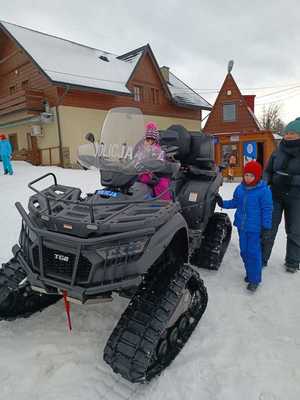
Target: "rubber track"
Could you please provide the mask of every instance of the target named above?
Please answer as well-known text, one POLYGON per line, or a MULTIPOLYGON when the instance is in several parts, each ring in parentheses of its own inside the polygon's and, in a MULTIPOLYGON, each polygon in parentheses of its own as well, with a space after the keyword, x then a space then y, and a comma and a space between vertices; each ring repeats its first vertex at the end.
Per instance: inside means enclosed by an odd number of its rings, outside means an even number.
POLYGON ((200 268, 204 268, 214 270, 218 270, 222 262, 225 253, 229 244, 231 236, 232 228, 230 220, 227 214, 223 213, 215 213, 208 222, 200 248, 195 250, 190 259, 191 264, 196 266, 200 268))
POLYGON ((58 301, 62 297, 55 295, 46 295, 33 292, 28 283, 25 283, 20 289, 19 285, 26 277, 26 275, 20 266, 16 261, 12 260, 0 268, 0 320, 14 320, 18 318, 26 318, 34 313, 42 310, 58 301))
POLYGON ((206 309, 207 303, 207 292, 205 287, 197 272, 187 265, 183 265, 176 270, 174 266, 170 269, 160 271, 159 268, 154 272, 148 274, 146 280, 142 282, 138 290, 120 319, 109 339, 104 350, 104 360, 112 367, 113 371, 120 374, 126 379, 131 382, 144 382, 150 380, 172 362, 186 342, 206 309), (189 330, 184 336, 183 341, 173 348, 164 364, 157 364, 153 370, 149 370, 152 358, 161 337, 162 333, 166 331, 167 324, 170 319, 187 284, 192 279, 203 298, 203 303, 193 324, 189 330))

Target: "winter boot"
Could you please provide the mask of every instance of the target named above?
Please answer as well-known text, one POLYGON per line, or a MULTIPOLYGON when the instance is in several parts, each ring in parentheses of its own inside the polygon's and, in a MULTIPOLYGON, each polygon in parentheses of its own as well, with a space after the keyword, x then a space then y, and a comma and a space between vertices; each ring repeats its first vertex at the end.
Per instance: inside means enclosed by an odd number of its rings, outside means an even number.
POLYGON ((247 291, 248 290, 252 292, 255 292, 259 285, 259 284, 252 283, 248 283, 247 287, 247 291))
POLYGON ((8 173, 8 171, 6 169, 4 172, 4 175, 7 175, 8 173))
POLYGON ((244 279, 245 282, 248 283, 249 283, 249 281, 247 275, 244 279))
POLYGON ((299 269, 299 265, 295 263, 287 263, 285 265, 286 267, 286 271, 292 273, 294 273, 298 271, 299 269))

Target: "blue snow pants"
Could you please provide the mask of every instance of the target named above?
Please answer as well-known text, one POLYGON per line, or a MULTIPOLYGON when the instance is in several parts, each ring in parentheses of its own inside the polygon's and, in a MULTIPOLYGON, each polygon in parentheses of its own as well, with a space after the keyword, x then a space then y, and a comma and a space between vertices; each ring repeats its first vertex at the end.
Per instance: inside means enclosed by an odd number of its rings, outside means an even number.
POLYGON ((13 171, 10 159, 10 156, 6 155, 2 155, 1 157, 2 159, 4 174, 5 172, 10 174, 11 176, 13 173, 13 171))
POLYGON ((261 282, 262 268, 262 254, 260 232, 247 232, 239 230, 240 253, 243 260, 246 272, 246 276, 249 283, 259 284, 261 282))

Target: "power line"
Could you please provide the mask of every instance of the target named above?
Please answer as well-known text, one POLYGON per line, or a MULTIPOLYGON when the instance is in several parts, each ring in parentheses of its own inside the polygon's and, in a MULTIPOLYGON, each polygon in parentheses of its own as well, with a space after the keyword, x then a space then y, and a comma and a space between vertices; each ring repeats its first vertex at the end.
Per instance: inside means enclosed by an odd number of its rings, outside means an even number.
POLYGON ((278 103, 283 102, 291 98, 292 98, 296 97, 300 95, 300 88, 298 88, 297 92, 291 95, 281 98, 271 101, 262 103, 258 103, 254 106, 259 107, 267 105, 274 104, 278 103))
POLYGON ((272 95, 288 91, 293 90, 296 88, 299 88, 300 86, 300 85, 296 85, 296 86, 286 89, 284 89, 277 91, 266 94, 265 95, 257 96, 257 98, 267 97, 272 95))

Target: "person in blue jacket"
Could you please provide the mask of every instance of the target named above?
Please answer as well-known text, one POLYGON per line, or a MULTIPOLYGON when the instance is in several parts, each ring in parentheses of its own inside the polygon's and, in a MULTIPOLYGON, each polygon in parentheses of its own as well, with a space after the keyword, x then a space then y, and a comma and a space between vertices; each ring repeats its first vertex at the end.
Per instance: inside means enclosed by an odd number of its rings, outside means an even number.
POLYGON ((234 223, 238 230, 241 256, 245 266, 246 274, 245 280, 248 284, 246 288, 254 293, 261 281, 262 269, 262 253, 261 242, 265 236, 270 235, 272 224, 272 209, 273 207, 271 191, 265 182, 261 180, 262 172, 262 167, 257 161, 250 161, 245 166, 243 172, 243 182, 236 187, 232 200, 224 200, 218 195, 217 202, 220 207, 227 209, 236 209, 234 223))
POLYGON ((11 145, 9 141, 4 134, 0 134, 0 156, 2 160, 4 173, 5 175, 8 174, 12 175, 13 171, 10 159, 11 159, 12 151, 11 145))

